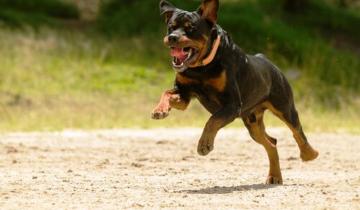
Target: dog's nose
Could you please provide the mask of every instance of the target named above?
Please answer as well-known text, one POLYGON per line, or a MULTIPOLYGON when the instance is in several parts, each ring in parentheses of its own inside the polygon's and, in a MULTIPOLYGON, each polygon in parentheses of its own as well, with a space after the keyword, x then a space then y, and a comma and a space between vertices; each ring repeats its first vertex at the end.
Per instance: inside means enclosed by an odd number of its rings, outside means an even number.
POLYGON ((180 38, 179 35, 174 34, 170 34, 168 37, 169 43, 173 44, 177 42, 179 39, 180 38))

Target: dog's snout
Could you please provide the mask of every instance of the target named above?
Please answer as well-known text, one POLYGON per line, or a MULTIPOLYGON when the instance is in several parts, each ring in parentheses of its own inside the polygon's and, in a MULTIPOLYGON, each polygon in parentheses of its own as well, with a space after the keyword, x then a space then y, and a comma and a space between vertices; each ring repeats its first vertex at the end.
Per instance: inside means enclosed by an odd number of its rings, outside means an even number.
POLYGON ((179 35, 175 34, 170 34, 168 37, 169 43, 173 44, 179 41, 180 37, 179 35))

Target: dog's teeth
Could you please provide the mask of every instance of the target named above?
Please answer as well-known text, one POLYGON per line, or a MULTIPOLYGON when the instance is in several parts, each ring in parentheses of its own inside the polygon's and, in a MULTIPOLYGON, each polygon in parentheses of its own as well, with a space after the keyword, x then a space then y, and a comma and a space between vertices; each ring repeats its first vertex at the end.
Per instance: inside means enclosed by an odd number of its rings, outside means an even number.
POLYGON ((192 52, 191 48, 188 53, 187 59, 189 59, 191 56, 192 52))

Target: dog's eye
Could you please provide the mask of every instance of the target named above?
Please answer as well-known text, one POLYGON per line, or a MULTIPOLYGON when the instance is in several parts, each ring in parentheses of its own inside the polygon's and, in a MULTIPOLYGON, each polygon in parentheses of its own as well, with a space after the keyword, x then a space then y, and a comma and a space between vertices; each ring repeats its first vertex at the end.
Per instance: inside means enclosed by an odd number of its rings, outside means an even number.
POLYGON ((184 24, 184 28, 186 32, 192 32, 194 29, 194 25, 190 22, 185 22, 184 24))
POLYGON ((176 23, 169 23, 168 26, 169 31, 170 29, 173 30, 176 28, 176 23))
POLYGON ((189 33, 193 32, 195 30, 195 26, 191 25, 187 25, 186 27, 185 25, 185 31, 189 33))

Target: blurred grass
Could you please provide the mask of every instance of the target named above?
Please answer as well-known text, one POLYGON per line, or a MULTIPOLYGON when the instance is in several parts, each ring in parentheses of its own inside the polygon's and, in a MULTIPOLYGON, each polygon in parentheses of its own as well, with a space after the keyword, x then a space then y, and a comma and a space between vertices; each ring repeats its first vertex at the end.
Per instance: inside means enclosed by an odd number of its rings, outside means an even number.
MULTIPOLYGON (((69 128, 91 129, 129 127, 203 126, 209 115, 194 100, 189 110, 182 112, 174 110, 166 120, 154 121, 150 119, 150 112, 157 102, 162 91, 172 86, 174 72, 170 69, 168 52, 161 42, 165 29, 164 23, 158 13, 158 1, 129 1, 117 0, 103 5, 95 25, 89 24, 84 25, 78 19, 79 13, 73 5, 60 1, 28 1, 28 6, 14 4, 0 0, 0 22, 3 26, 0 30, 0 131, 58 130, 69 128), (25 8, 31 7, 31 2, 41 5, 35 13, 27 13, 25 8), (44 18, 29 22, 18 17, 35 17, 39 15, 44 18), (53 5, 64 5, 59 7, 62 13, 52 11, 53 5), (17 12, 7 14, 6 19, 1 14, 13 10, 17 12)), ((223 1, 220 11, 220 23, 243 49, 250 53, 263 52, 288 74, 295 91, 296 101, 305 129, 315 131, 341 131, 360 132, 360 94, 360 56, 356 50, 359 45, 360 16, 350 10, 343 10, 315 0, 306 14, 288 14, 282 11, 280 4, 275 4, 275 0, 249 1, 223 1), (343 38, 341 44, 337 43, 339 37, 343 38)), ((188 1, 173 0, 174 4, 187 9, 197 8, 198 1, 188 1)), ((276 126, 283 125, 277 120, 268 116, 269 123, 276 126)), ((243 126, 239 119, 233 126, 243 126)))
POLYGON ((0 0, 0 19, 4 22, 9 26, 16 27, 28 25, 35 27, 39 26, 41 24, 54 25, 52 24, 58 25, 58 21, 61 19, 75 19, 79 18, 79 12, 76 7, 72 4, 56 0, 0 0))

